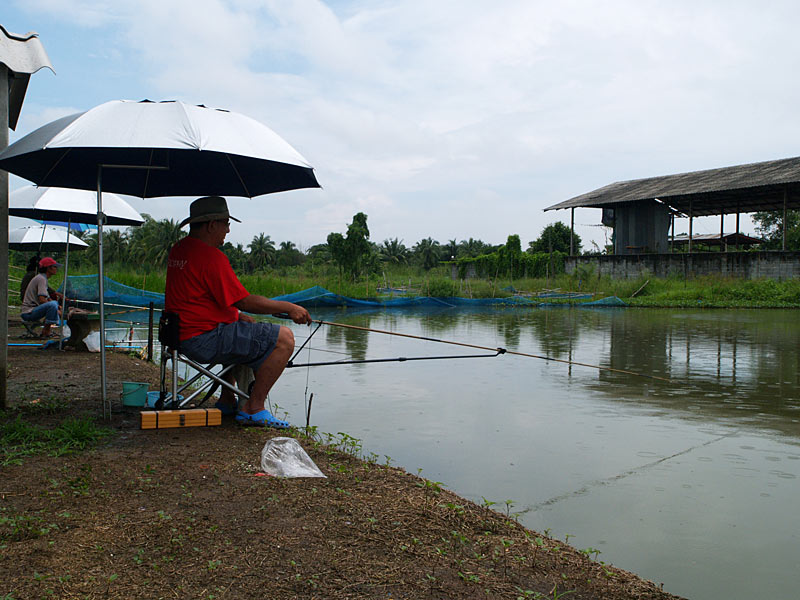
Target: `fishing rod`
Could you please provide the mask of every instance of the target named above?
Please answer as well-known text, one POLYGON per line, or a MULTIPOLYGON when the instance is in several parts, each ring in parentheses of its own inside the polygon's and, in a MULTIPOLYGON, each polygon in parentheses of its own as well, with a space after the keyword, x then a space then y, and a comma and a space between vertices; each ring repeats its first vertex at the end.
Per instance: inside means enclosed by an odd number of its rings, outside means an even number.
MULTIPOLYGON (((405 358, 389 359, 378 359, 358 361, 351 363, 342 362, 320 363, 321 364, 357 364, 363 362, 403 362, 407 360, 425 360, 451 358, 460 358, 491 357, 505 354, 533 358, 608 371, 623 374, 652 379, 671 383, 671 379, 625 370, 533 354, 513 351, 502 348, 495 348, 479 345, 396 332, 321 320, 311 320, 319 325, 307 339, 306 343, 322 324, 326 325, 367 332, 376 333, 446 344, 494 352, 496 354, 474 355, 465 355, 449 357, 423 357, 412 359, 405 358)), ((311 363, 307 365, 291 365, 294 366, 318 366, 311 363)), ((298 352, 304 347, 304 343, 298 352)))
MULTIPOLYGON (((295 352, 287 364, 285 368, 359 364, 415 361, 430 360, 458 359, 465 358, 479 358, 494 357, 506 352, 504 349, 491 349, 495 352, 491 354, 452 355, 444 356, 404 357, 373 359, 358 359, 316 362, 311 362, 299 364, 294 363, 294 360, 300 353, 323 324, 331 325, 335 323, 327 323, 323 321, 316 321, 318 325, 295 352)), ((280 318, 288 318, 288 315, 274 315, 280 318)))

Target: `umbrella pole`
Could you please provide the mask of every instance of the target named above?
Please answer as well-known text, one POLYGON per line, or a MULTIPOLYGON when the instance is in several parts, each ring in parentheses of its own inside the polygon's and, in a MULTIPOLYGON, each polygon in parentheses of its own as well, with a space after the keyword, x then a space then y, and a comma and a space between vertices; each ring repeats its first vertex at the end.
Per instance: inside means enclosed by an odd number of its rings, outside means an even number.
POLYGON ((71 216, 68 220, 67 235, 67 240, 65 258, 65 263, 63 285, 61 320, 61 326, 59 338, 59 350, 63 350, 63 328, 64 320, 66 317, 66 299, 67 281, 69 265, 69 232, 71 228, 71 216))
POLYGON ((103 237, 102 189, 102 182, 101 178, 102 170, 102 165, 98 165, 97 180, 97 201, 98 251, 98 279, 99 297, 100 331, 101 377, 101 389, 103 408, 103 417, 109 419, 111 415, 110 405, 107 408, 106 371, 105 342, 104 301, 104 280, 103 257, 103 247, 102 243, 103 237))

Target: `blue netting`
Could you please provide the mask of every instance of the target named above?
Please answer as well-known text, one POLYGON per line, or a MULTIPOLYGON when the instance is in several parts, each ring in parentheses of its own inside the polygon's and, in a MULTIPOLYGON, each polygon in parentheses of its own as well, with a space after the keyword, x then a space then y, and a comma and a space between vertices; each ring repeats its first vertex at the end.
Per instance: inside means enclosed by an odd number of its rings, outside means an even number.
MULTIPOLYGON (((155 308, 163 309, 164 303, 164 294, 143 290, 122 284, 104 276, 104 303, 142 307, 146 309, 152 301, 155 308)), ((99 288, 97 275, 85 275, 83 276, 68 276, 66 284, 66 294, 68 298, 99 303, 99 288)), ((64 283, 59 290, 63 293, 64 289, 64 283)))
MULTIPOLYGON (((542 306, 536 297, 515 296, 502 298, 421 297, 423 296, 367 299, 357 299, 338 295, 319 286, 315 286, 305 290, 275 297, 274 299, 290 302, 307 307, 350 307, 354 308, 377 307, 383 308, 426 307, 529 306, 542 306)), ((106 303, 141 307, 146 308, 152 301, 155 308, 162 309, 164 305, 164 294, 134 288, 104 277, 104 298, 106 303)), ((69 276, 67 284, 67 297, 94 302, 99 302, 98 282, 96 274, 95 275, 69 276)), ((615 297, 579 304, 581 306, 625 306, 624 302, 615 297)), ((561 298, 583 299, 584 295, 576 296, 562 295, 561 298)))
POLYGON ((275 300, 287 301, 307 307, 329 306, 334 307, 383 307, 387 308, 404 307, 440 307, 506 305, 521 305, 532 306, 538 304, 528 298, 517 297, 499 298, 478 298, 474 299, 454 297, 445 297, 439 298, 418 296, 414 297, 397 297, 382 299, 356 299, 338 295, 319 286, 315 286, 302 291, 275 297, 275 300))

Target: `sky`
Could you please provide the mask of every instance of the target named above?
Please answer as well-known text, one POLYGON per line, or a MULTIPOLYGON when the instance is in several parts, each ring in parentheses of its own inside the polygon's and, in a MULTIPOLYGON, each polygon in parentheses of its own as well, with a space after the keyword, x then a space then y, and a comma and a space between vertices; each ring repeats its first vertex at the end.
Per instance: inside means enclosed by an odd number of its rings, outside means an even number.
MULTIPOLYGON (((614 182, 798 156, 800 83, 798 77, 800 4, 794 1, 572 0, 328 0, 4 0, 0 23, 13 33, 38 32, 57 74, 44 69, 32 76, 14 140, 53 120, 116 99, 178 100, 241 112, 271 127, 311 163, 323 189, 301 190, 249 199, 229 198, 230 212, 244 222, 233 225, 228 240, 246 245, 262 231, 277 243, 288 239, 303 249, 325 241, 330 231, 344 232, 356 211, 367 213, 372 242, 399 237, 408 247, 429 236, 443 243, 474 237, 496 245, 518 233, 524 246, 556 219, 569 225, 569 210, 543 212, 549 206, 614 182)), ((604 245, 611 232, 600 226, 600 209, 576 209, 575 222, 585 250, 604 245)), ((138 211, 178 220, 187 216, 190 198, 128 199, 138 211)), ((719 232, 719 216, 695 220, 695 233, 719 232)), ((688 232, 688 220, 677 220, 676 233, 688 232)), ((735 216, 725 218, 725 232, 734 231, 735 216)), ((749 219, 742 218, 742 230, 753 233, 749 219)), ((27 183, 12 176, 11 190, 27 183)))

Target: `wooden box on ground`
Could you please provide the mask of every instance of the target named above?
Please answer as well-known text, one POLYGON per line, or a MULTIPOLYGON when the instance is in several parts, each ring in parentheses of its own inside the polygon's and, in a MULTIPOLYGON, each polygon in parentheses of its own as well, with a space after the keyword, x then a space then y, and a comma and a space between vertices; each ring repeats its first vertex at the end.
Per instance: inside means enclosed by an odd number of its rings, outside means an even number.
POLYGON ((174 410, 154 411, 141 411, 141 429, 154 429, 209 426, 217 426, 221 424, 222 416, 220 409, 211 408, 209 409, 201 408, 174 410))

